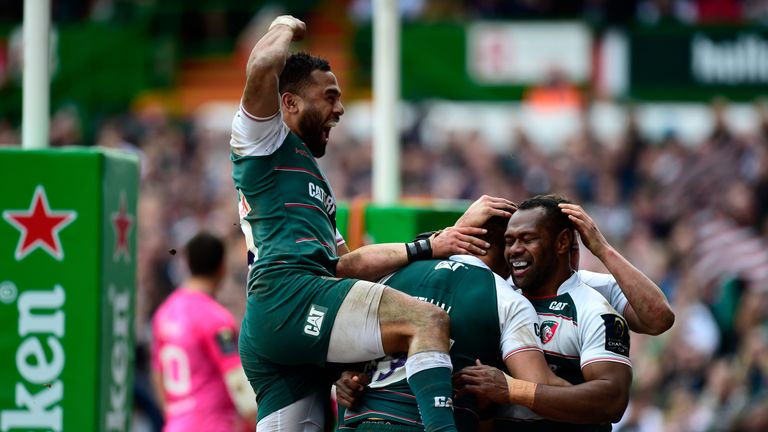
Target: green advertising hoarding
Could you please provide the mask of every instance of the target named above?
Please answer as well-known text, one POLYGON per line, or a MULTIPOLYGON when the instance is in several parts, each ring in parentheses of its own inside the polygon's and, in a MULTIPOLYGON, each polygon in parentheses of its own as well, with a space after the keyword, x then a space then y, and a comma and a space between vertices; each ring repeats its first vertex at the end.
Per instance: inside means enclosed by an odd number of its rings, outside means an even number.
POLYGON ((467 208, 459 205, 448 207, 405 206, 380 206, 373 204, 367 207, 365 211, 365 229, 371 243, 402 242, 410 241, 417 235, 424 232, 439 230, 453 225, 467 208))
POLYGON ((630 94, 637 99, 652 100, 706 100, 718 96, 750 101, 760 97, 768 96, 768 29, 761 28, 709 26, 692 26, 670 25, 668 26, 638 27, 629 32, 630 94))
POLYGON ((132 402, 133 342, 133 312, 135 301, 136 208, 138 195, 138 158, 134 155, 117 151, 74 149, 27 151, 16 149, 0 150, 0 182, 4 190, 0 197, 0 319, 0 365, 0 431, 28 430, 83 431, 129 431, 132 402))
MULTIPOLYGON (((510 101, 522 99, 527 88, 547 81, 549 73, 555 68, 576 85, 586 85, 591 73, 591 31, 584 23, 564 21, 536 22, 501 21, 474 21, 468 23, 447 21, 443 22, 406 22, 402 24, 400 43, 401 67, 401 96, 408 101, 431 99, 510 101)), ((372 25, 360 25, 355 36, 353 51, 360 66, 356 72, 361 85, 370 85, 372 74, 372 25)))

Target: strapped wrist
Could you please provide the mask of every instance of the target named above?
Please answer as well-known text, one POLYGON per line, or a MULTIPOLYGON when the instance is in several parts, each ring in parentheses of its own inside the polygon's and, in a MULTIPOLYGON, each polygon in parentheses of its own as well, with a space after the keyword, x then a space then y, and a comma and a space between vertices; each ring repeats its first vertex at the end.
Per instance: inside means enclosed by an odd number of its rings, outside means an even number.
POLYGON ((505 374, 509 395, 509 403, 525 406, 530 409, 534 404, 535 395, 537 384, 530 382, 513 378, 505 374))
POLYGON ((279 25, 283 25, 288 27, 294 33, 296 29, 296 23, 290 17, 284 16, 280 16, 274 19, 269 28, 268 31, 271 31, 275 27, 279 25))
POLYGON ((410 263, 418 260, 422 260, 429 259, 433 258, 433 253, 430 239, 421 239, 413 242, 405 243, 408 261, 410 263))

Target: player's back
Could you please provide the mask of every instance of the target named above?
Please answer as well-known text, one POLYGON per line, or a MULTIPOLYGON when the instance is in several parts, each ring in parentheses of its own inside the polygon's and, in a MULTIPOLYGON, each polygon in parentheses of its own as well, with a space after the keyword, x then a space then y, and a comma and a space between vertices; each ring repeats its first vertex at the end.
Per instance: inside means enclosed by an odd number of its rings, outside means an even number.
POLYGON ((160 307, 153 318, 153 347, 152 351, 153 367, 161 373, 165 403, 166 423, 164 430, 168 432, 198 430, 203 431, 232 431, 238 417, 222 376, 222 372, 232 366, 226 362, 237 361, 237 356, 224 358, 214 353, 214 345, 230 344, 232 352, 236 353, 236 339, 234 323, 230 313, 205 293, 178 288, 160 307), (226 333, 222 333, 222 328, 231 329, 231 337, 227 338, 226 333))
MULTIPOLYGON (((451 317, 451 359, 455 371, 474 364, 476 358, 486 364, 503 367, 499 346, 501 336, 496 278, 490 269, 481 267, 479 260, 472 261, 475 265, 459 261, 457 256, 449 260, 428 260, 415 262, 400 270, 384 281, 387 285, 444 309, 451 317)), ((405 377, 405 366, 406 354, 386 356, 375 364, 370 388, 366 390, 358 409, 345 411, 345 422, 349 425, 371 418, 380 418, 399 424, 419 427, 421 423, 417 405, 405 377)), ((466 399, 455 401, 454 410, 457 424, 461 430, 473 430, 476 425, 477 411, 474 401, 466 399)), ((515 294, 508 287, 509 294, 515 294)))

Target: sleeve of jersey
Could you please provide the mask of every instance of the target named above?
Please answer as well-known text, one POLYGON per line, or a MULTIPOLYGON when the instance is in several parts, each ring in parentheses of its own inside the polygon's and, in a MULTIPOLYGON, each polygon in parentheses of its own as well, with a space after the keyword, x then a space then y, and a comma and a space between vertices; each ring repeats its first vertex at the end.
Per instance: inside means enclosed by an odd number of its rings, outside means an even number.
POLYGON ((624 310, 628 303, 627 299, 614 277, 610 274, 599 273, 586 271, 580 271, 580 276, 583 282, 597 291, 609 302, 614 309, 624 315, 624 310))
POLYGON ((336 234, 335 238, 337 247, 346 244, 346 242, 342 235, 341 234, 337 228, 336 230, 336 234))
POLYGON ((592 363, 604 361, 610 361, 625 364, 631 367, 631 363, 629 358, 630 342, 629 328, 625 320, 611 307, 607 303, 603 303, 604 307, 599 307, 592 302, 593 307, 584 314, 579 326, 580 336, 582 340, 580 358, 582 368, 592 363))
MULTIPOLYGON (((499 296, 498 303, 501 332, 501 338, 500 345, 502 357, 505 361, 509 357, 520 352, 532 350, 542 351, 541 343, 535 329, 538 324, 538 317, 532 305, 521 295, 506 287, 511 293, 499 296)), ((497 285, 497 294, 500 289, 497 285)))
POLYGON ((271 117, 263 118, 256 117, 246 112, 244 108, 240 107, 234 117, 232 124, 232 131, 230 143, 232 152, 239 156, 265 156, 270 155, 276 151, 282 144, 289 132, 288 128, 283 121, 282 114, 280 110, 271 117))
POLYGON ((237 343, 237 334, 233 323, 215 325, 208 331, 204 338, 206 349, 209 353, 211 358, 214 362, 222 374, 240 365, 239 353, 237 343))

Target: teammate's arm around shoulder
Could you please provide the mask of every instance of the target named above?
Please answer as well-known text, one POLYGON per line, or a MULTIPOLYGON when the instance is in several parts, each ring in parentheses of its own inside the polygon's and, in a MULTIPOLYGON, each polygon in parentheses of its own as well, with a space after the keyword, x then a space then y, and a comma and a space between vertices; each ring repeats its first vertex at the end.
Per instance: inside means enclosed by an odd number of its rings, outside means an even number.
POLYGON ((255 117, 264 118, 274 115, 280 109, 280 101, 278 89, 278 77, 284 66, 288 55, 288 50, 291 42, 301 40, 306 32, 306 27, 303 22, 289 15, 276 17, 268 31, 256 44, 252 50, 247 64, 246 75, 246 83, 241 102, 245 111, 255 117))

